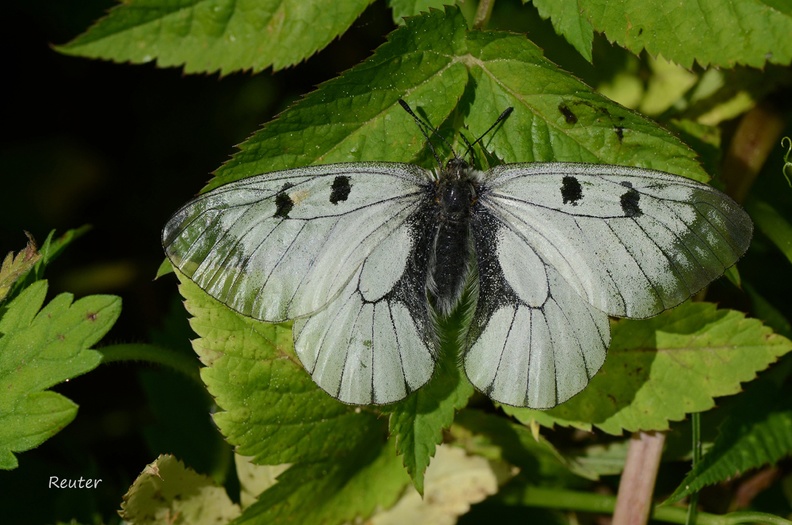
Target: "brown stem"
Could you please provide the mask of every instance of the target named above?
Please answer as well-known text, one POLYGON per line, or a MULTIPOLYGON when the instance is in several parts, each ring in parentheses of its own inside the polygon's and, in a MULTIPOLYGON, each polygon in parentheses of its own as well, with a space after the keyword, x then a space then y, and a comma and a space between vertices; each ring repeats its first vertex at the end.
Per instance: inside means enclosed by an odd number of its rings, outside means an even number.
POLYGON ((473 25, 475 29, 481 29, 486 26, 489 21, 494 5, 495 0, 480 0, 477 11, 475 15, 473 25))
POLYGON ((624 469, 620 482, 616 505, 613 518, 612 525, 639 525, 646 524, 652 507, 652 497, 665 439, 665 432, 637 432, 631 437, 624 469))
POLYGON ((730 195, 738 202, 743 202, 758 173, 772 150, 778 147, 780 136, 786 124, 782 116, 782 112, 775 108, 772 103, 765 101, 755 107, 746 113, 740 121, 724 158, 722 173, 726 191, 730 195))

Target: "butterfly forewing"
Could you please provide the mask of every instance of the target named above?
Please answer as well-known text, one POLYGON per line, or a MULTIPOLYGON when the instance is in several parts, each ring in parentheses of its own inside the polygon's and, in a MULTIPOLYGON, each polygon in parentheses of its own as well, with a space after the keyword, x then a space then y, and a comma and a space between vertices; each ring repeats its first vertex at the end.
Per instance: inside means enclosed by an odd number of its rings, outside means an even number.
MULTIPOLYGON (((282 321, 312 314, 333 300, 372 251, 410 216, 427 175, 421 168, 409 165, 388 165, 359 163, 352 171, 348 165, 333 165, 304 168, 253 177, 226 185, 199 197, 177 212, 163 230, 163 243, 167 255, 176 267, 215 298, 242 314, 265 321, 282 321)), ((410 246, 399 244, 392 247, 394 259, 406 258, 410 246)))
POLYGON ((706 185, 681 177, 651 170, 607 165, 545 163, 503 165, 492 170, 482 203, 515 230, 585 298, 594 306, 613 316, 636 318, 645 318, 677 305, 718 277, 745 252, 752 236, 752 223, 746 213, 726 195, 706 185))

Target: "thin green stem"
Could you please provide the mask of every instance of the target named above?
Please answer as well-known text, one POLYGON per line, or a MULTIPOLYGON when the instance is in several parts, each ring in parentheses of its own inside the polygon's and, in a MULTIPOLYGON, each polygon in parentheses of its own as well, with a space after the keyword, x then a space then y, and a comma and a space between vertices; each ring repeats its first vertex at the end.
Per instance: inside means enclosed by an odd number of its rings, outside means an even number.
POLYGON ((741 512, 734 512, 724 516, 723 517, 725 521, 721 522, 725 525, 751 524, 755 525, 759 524, 770 525, 790 525, 792 522, 783 518, 777 516, 759 512, 745 511, 741 512))
POLYGON ((789 186, 792 187, 792 182, 789 177, 792 177, 792 161, 790 161, 790 154, 792 154, 792 139, 786 136, 782 138, 781 143, 782 147, 787 147, 787 151, 784 157, 784 165, 782 168, 782 173, 787 181, 789 186))
POLYGON ((119 344, 107 346, 97 349, 102 355, 102 363, 107 363, 129 361, 139 361, 151 363, 167 367, 184 375, 203 387, 199 372, 200 367, 196 358, 156 345, 139 343, 140 344, 119 344))
MULTIPOLYGON (((616 506, 616 497, 612 496, 532 486, 523 487, 518 497, 514 499, 508 498, 510 503, 543 508, 559 509, 602 514, 612 514, 616 506)), ((792 525, 792 522, 778 516, 757 512, 735 512, 724 515, 718 515, 700 512, 696 517, 695 525, 736 525, 747 524, 792 525)), ((651 519, 656 522, 680 524, 686 524, 688 512, 686 508, 667 506, 656 506, 651 513, 651 519)))
MULTIPOLYGON (((692 413, 691 419, 692 435, 692 450, 693 454, 692 463, 692 468, 695 468, 701 460, 702 452, 700 430, 700 413, 692 413)), ((696 519, 698 498, 698 492, 694 492, 689 499, 686 525, 692 525, 696 523, 696 519)))

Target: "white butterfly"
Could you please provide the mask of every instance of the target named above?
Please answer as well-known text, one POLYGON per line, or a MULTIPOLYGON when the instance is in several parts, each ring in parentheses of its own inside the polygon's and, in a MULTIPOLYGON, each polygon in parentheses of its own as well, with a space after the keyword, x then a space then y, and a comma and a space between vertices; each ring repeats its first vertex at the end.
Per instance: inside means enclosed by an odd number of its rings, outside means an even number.
POLYGON ((315 382, 333 397, 350 404, 385 404, 400 400, 430 381, 437 356, 436 312, 447 316, 456 306, 468 280, 478 287, 478 297, 463 353, 464 370, 473 385, 497 402, 536 408, 551 408, 581 391, 603 364, 610 341, 609 317, 646 318, 677 305, 718 277, 746 251, 754 228, 747 214, 728 196, 704 184, 663 172, 622 166, 569 163, 505 164, 481 173, 457 156, 436 173, 411 164, 367 162, 313 166, 264 174, 233 182, 202 195, 181 208, 164 227, 161 241, 172 264, 213 297, 245 316, 269 322, 293 321, 295 351, 315 382))

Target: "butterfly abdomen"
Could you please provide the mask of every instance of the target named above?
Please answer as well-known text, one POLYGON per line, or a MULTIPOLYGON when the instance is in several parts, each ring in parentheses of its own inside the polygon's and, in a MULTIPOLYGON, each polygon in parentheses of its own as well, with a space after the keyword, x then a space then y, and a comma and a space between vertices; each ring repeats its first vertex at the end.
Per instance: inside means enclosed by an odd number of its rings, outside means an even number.
POLYGON ((435 308, 443 315, 449 315, 458 302, 463 292, 471 265, 473 250, 470 228, 472 207, 475 199, 475 190, 473 181, 466 177, 460 178, 454 177, 449 180, 444 178, 438 186, 435 232, 429 266, 427 287, 432 297, 435 308))

